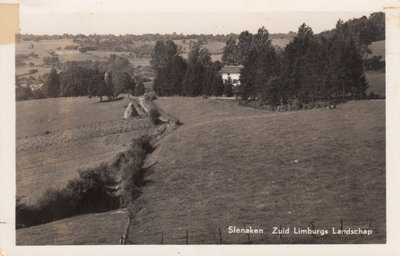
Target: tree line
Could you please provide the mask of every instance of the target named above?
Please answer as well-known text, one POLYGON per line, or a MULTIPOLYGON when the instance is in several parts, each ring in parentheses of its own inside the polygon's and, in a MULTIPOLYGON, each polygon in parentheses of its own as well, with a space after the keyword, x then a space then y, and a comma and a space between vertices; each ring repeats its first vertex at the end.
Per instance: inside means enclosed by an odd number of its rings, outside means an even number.
POLYGON ((78 62, 69 62, 65 70, 59 73, 53 68, 47 77, 40 89, 32 90, 28 87, 20 87, 17 82, 16 95, 17 100, 37 98, 70 97, 82 96, 99 97, 101 102, 105 96, 109 100, 117 98, 120 94, 125 93, 136 95, 143 95, 145 91, 144 84, 144 80, 140 75, 135 75, 128 60, 125 58, 111 55, 106 63, 97 62, 87 66, 82 65, 78 62))
MULTIPOLYGON (((350 99, 362 99, 366 97, 366 91, 368 87, 364 74, 364 65, 365 57, 369 52, 368 45, 378 37, 375 32, 370 36, 368 32, 373 26, 366 26, 365 30, 357 30, 354 21, 344 23, 339 19, 335 29, 330 32, 328 38, 326 33, 315 35, 310 27, 303 23, 299 28, 297 34, 284 50, 273 48, 268 31, 263 27, 258 30, 256 34, 252 34, 247 31, 242 32, 237 40, 233 39, 227 40, 223 53, 222 59, 224 63, 234 65, 242 64, 241 77, 241 85, 237 93, 244 100, 257 100, 267 105, 276 106, 290 105, 299 108, 311 105, 312 108, 318 101, 337 103, 350 99)), ((378 19, 376 15, 372 15, 374 20, 378 19)))
MULTIPOLYGON (((272 46, 269 32, 263 26, 254 34, 244 30, 239 36, 234 35, 227 39, 223 52, 222 62, 213 62, 207 49, 201 47, 195 43, 191 44, 187 60, 180 56, 176 44, 171 40, 158 40, 152 54, 151 64, 155 72, 154 88, 157 94, 164 96, 177 95, 189 96, 208 95, 232 95, 232 81, 228 80, 223 83, 219 71, 223 65, 243 65, 240 78, 241 84, 234 92, 244 100, 257 100, 270 106, 295 105, 299 108, 309 105, 314 106, 319 101, 336 103, 349 99, 361 99, 366 97, 366 91, 368 87, 364 74, 364 69, 366 57, 370 52, 368 45, 375 40, 384 38, 384 13, 373 13, 369 19, 364 17, 347 21, 338 20, 335 29, 316 35, 308 25, 302 24, 289 44, 283 49, 272 46)), ((375 61, 367 66, 376 66, 375 61)))

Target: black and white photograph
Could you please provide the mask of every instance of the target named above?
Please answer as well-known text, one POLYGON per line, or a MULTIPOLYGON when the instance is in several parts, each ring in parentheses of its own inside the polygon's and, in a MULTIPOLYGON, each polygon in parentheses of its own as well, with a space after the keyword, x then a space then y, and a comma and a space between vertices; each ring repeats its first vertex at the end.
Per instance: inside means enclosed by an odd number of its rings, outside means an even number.
POLYGON ((2 251, 0 255, 17 255, 37 246, 42 250, 66 245, 93 248, 122 248, 134 254, 137 245, 158 245, 172 250, 172 256, 182 252, 163 245, 196 249, 198 245, 213 245, 222 248, 241 245, 244 251, 260 244, 258 254, 270 246, 331 245, 324 250, 348 255, 334 246, 361 245, 360 255, 373 253, 389 244, 390 212, 393 194, 388 194, 388 183, 394 180, 388 170, 399 170, 391 161, 396 155, 391 122, 398 122, 390 100, 399 95, 398 88, 388 88, 388 72, 398 69, 398 52, 389 28, 399 26, 398 9, 381 1, 358 9, 349 3, 349 8, 307 8, 289 1, 277 8, 267 8, 269 1, 209 1, 114 1, 41 1, 22 0, 17 3, 4 3, 16 6, 19 17, 19 30, 14 37, 11 82, 6 84, 11 93, 13 134, 5 135, 13 144, 5 149, 13 155, 11 166, 0 171, 7 176, 7 205, 2 196, 1 207, 7 208, 11 215, 0 215, 0 237, 6 237, 5 225, 12 231, 13 252, 2 251), (397 60, 391 62, 390 55, 397 55, 397 60))

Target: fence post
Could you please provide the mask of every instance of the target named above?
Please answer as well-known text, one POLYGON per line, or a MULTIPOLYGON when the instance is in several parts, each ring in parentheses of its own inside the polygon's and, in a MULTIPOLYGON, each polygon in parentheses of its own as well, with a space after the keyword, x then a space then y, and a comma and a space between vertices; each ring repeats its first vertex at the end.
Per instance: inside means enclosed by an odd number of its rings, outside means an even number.
POLYGON ((188 244, 188 230, 186 230, 186 244, 188 244))
POLYGON ((222 244, 222 240, 221 231, 219 227, 218 226, 219 239, 219 243, 222 244))
POLYGON ((163 231, 162 229, 161 236, 161 244, 163 244, 163 231))
POLYGON ((122 234, 121 239, 120 241, 122 245, 125 245, 127 240, 129 237, 130 227, 132 219, 131 217, 128 217, 128 221, 125 227, 125 231, 123 235, 122 234))
POLYGON ((341 230, 343 230, 343 219, 340 220, 341 224, 341 230))
MULTIPOLYGON (((315 224, 314 220, 311 221, 312 228, 313 232, 315 229, 315 224)), ((311 235, 314 237, 317 235, 313 234, 311 235)))

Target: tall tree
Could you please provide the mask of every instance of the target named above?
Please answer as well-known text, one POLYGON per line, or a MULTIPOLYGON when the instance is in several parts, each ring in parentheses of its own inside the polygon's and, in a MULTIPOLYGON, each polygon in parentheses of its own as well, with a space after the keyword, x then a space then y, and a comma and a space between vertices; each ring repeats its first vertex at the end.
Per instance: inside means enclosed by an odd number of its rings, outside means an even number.
POLYGON ((136 76, 134 78, 135 87, 134 90, 134 95, 137 96, 141 96, 145 93, 145 89, 143 79, 140 75, 136 76))
POLYGON ((240 62, 240 54, 239 49, 236 43, 236 41, 234 37, 230 37, 227 41, 225 46, 223 50, 222 59, 223 63, 229 65, 238 65, 240 62))
POLYGON ((227 97, 229 97, 233 96, 233 85, 232 80, 230 76, 228 76, 228 79, 224 81, 224 90, 223 94, 227 97))
POLYGON ((258 30, 257 34, 250 36, 253 38, 247 55, 244 59, 243 66, 241 73, 241 84, 239 89, 239 93, 242 99, 255 98, 260 98, 261 92, 266 85, 270 77, 276 75, 276 60, 277 60, 275 51, 272 46, 268 31, 263 27, 258 30))
POLYGON ((238 47, 240 62, 242 65, 249 54, 250 49, 251 51, 251 47, 253 40, 253 34, 252 34, 247 31, 243 31, 239 36, 238 43, 238 47))
POLYGON ((43 87, 43 92, 45 96, 46 97, 50 98, 53 97, 57 97, 59 96, 60 88, 60 79, 56 69, 52 69, 47 79, 44 83, 42 89, 43 87))
POLYGON ((196 96, 200 95, 203 91, 204 82, 206 71, 211 64, 211 55, 206 48, 200 49, 200 45, 198 43, 194 43, 191 45, 191 49, 188 55, 188 67, 185 74, 183 81, 183 94, 187 96, 196 96))
POLYGON ((304 23, 298 29, 297 36, 287 46, 284 53, 285 61, 285 74, 281 74, 287 77, 286 81, 287 85, 286 86, 287 94, 282 96, 282 104, 285 104, 290 98, 296 98, 302 102, 308 103, 311 99, 315 103, 318 83, 317 65, 319 64, 316 59, 317 50, 318 43, 314 37, 312 29, 304 23))
POLYGON ((173 95, 178 93, 181 89, 182 80, 186 69, 186 63, 178 53, 177 45, 171 40, 166 41, 157 41, 153 51, 151 60, 150 62, 155 72, 154 89, 158 95, 173 95))

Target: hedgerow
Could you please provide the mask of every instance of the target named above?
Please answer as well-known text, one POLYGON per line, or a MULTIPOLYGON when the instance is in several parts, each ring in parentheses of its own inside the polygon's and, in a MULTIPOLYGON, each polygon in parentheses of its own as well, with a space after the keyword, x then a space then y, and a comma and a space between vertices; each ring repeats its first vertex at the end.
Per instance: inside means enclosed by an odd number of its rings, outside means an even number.
POLYGON ((79 177, 70 181, 64 188, 58 189, 48 189, 44 196, 35 203, 30 205, 23 202, 21 198, 17 198, 16 215, 16 227, 19 228, 42 224, 80 214, 96 212, 103 212, 125 206, 133 202, 141 192, 139 188, 142 184, 143 174, 142 166, 147 153, 151 152, 150 136, 145 135, 133 140, 128 150, 117 155, 113 162, 110 164, 103 163, 96 167, 83 170, 78 170, 79 177))

